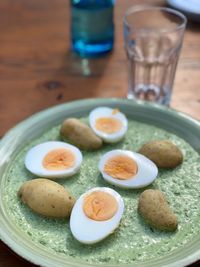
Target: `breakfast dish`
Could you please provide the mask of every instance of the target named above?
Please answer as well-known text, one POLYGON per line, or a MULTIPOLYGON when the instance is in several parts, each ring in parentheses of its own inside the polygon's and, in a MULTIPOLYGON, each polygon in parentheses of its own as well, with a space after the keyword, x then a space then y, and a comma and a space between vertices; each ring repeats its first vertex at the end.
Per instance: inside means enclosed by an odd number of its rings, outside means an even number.
POLYGON ((29 180, 23 183, 18 192, 18 196, 22 201, 25 204, 29 207, 32 211, 44 216, 58 218, 65 218, 70 216, 72 208, 76 200, 75 199, 68 190, 59 184, 53 181, 46 179, 36 178, 38 179, 29 180))
POLYGON ((67 140, 81 149, 86 150, 94 150, 99 149, 102 145, 102 139, 97 136, 87 124, 75 118, 67 118, 62 124, 60 130, 60 135, 63 140, 63 141, 67 140))
POLYGON ((93 244, 98 242, 102 240, 112 233, 118 226, 122 217, 124 210, 124 203, 122 197, 114 190, 110 188, 104 187, 98 187, 92 189, 81 195, 75 204, 70 219, 70 228, 74 237, 80 242, 86 244, 93 244))
POLYGON ((168 204, 164 194, 160 191, 159 190, 147 189, 140 195, 138 205, 138 211, 151 226, 159 230, 171 231, 175 231, 177 229, 178 225, 178 221, 177 217, 170 208, 168 204))
POLYGON ((171 169, 176 167, 181 164, 183 160, 183 156, 181 150, 169 140, 153 140, 145 144, 140 148, 139 153, 143 154, 144 155, 153 161, 157 166, 158 167, 167 169, 171 169))
POLYGON ((112 150, 108 152, 102 156, 99 162, 99 171, 101 172, 102 176, 107 182, 119 187, 130 189, 131 188, 141 188, 146 186, 152 183, 156 179, 158 172, 156 165, 150 160, 144 156, 138 153, 132 151, 116 149, 117 150, 112 150))
MULTIPOLYGON (((63 143, 60 133, 60 129, 66 115, 65 109, 57 120, 54 119, 53 123, 29 140, 24 139, 24 144, 20 139, 18 146, 14 151, 7 166, 1 183, 3 212, 10 222, 7 227, 12 224, 16 233, 25 243, 30 256, 33 251, 36 255, 36 263, 41 263, 45 266, 71 266, 74 262, 82 266, 88 263, 95 266, 110 264, 119 265, 123 263, 135 265, 139 263, 143 266, 149 262, 150 266, 156 266, 155 259, 168 264, 172 255, 178 255, 200 235, 198 224, 200 211, 199 203, 200 179, 198 170, 200 158, 199 154, 187 141, 175 134, 170 132, 171 126, 167 129, 153 125, 147 116, 146 121, 137 119, 140 113, 141 106, 136 107, 136 112, 131 115, 128 108, 133 106, 130 101, 120 101, 112 103, 113 110, 127 107, 128 126, 125 135, 116 143, 109 144, 104 141, 97 150, 81 150, 82 159, 79 171, 72 176, 55 180, 61 187, 67 190, 68 198, 70 195, 72 203, 66 198, 69 213, 57 219, 43 212, 33 212, 32 202, 28 204, 25 199, 20 200, 24 194, 20 188, 29 181, 45 180, 52 181, 39 177, 42 173, 30 171, 24 163, 28 154, 34 148, 48 142, 63 143), (142 146, 152 140, 169 140, 180 149, 183 159, 177 166, 170 169, 159 168, 152 162, 153 173, 150 182, 142 184, 145 188, 124 188, 107 181, 103 176, 103 172, 109 173, 111 177, 120 182, 129 181, 139 174, 139 169, 144 170, 135 157, 139 155, 139 160, 144 159, 149 163, 149 159, 138 153, 142 146), (162 209, 168 211, 173 224, 166 229, 166 221, 157 226, 151 216, 138 206, 140 197, 146 189, 156 190, 156 195, 162 195, 166 202, 162 209), (131 153, 131 157, 125 160, 135 159, 131 164, 128 160, 128 167, 117 173, 117 177, 112 177, 116 175, 113 158, 123 162, 124 158, 131 153), (121 153, 112 155, 111 162, 106 162, 108 167, 99 168, 101 160, 104 156, 113 151, 121 153), (48 255, 48 264, 43 263, 43 255, 48 255), (98 213, 94 212, 91 203, 95 203, 98 213), (70 219, 65 218, 71 213, 70 219), (96 231, 99 235, 95 236, 96 231)), ((50 171, 61 171, 65 162, 65 152, 60 161, 60 150, 46 158, 50 151, 45 152, 40 163, 50 171)), ((84 115, 81 110, 78 116, 75 112, 68 117, 77 117, 83 123, 89 126, 89 115, 95 104, 88 105, 88 110, 84 115)), ((40 192, 41 201, 45 201, 46 193, 40 192)), ((106 99, 97 105, 106 107, 106 99)), ((146 106, 157 113, 156 108, 146 106)), ((10 232, 3 223, 5 232, 10 232)), ((57 185, 53 185, 53 190, 57 190, 57 185)), ((52 149, 61 149, 60 145, 52 149)), ((26 253, 26 247, 20 254, 26 253)), ((45 120, 40 116, 41 122, 45 120)), ((190 126, 190 132, 194 131, 190 126)), ((51 115, 46 112, 45 116, 51 115)), ((73 159, 71 153, 69 158, 73 159)), ((142 207, 146 206, 142 202, 142 207)), ((16 247, 12 245, 16 252, 16 247)))
POLYGON ((110 143, 116 143, 120 141, 125 135, 127 131, 128 127, 128 122, 126 117, 123 113, 122 114, 118 108, 114 109, 107 107, 99 107, 92 110, 89 115, 89 123, 91 128, 95 133, 98 136, 105 142, 110 143))
POLYGON ((25 157, 25 165, 28 170, 32 173, 40 177, 54 178, 55 179, 68 177, 73 175, 77 173, 81 167, 82 159, 82 154, 80 150, 76 147, 70 144, 58 141, 48 141, 37 145, 30 149, 27 153, 25 157))

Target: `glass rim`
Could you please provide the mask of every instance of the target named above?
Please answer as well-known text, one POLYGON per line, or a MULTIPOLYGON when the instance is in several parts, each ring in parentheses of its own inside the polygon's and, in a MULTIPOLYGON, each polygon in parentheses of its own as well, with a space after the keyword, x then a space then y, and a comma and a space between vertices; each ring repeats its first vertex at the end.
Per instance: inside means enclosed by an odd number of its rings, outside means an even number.
MULTIPOLYGON (((155 11, 155 10, 159 11, 163 11, 167 13, 172 14, 180 18, 182 21, 178 24, 172 28, 167 28, 153 29, 147 29, 149 30, 142 28, 136 28, 136 31, 147 32, 151 32, 156 31, 162 33, 168 33, 176 31, 185 28, 187 23, 187 19, 185 15, 182 13, 176 10, 166 7, 153 6, 143 5, 136 5, 128 8, 125 14, 123 19, 123 23, 128 27, 130 28, 130 25, 127 20, 128 16, 132 14, 144 11, 155 11)), ((132 32, 132 29, 131 30, 132 32)))

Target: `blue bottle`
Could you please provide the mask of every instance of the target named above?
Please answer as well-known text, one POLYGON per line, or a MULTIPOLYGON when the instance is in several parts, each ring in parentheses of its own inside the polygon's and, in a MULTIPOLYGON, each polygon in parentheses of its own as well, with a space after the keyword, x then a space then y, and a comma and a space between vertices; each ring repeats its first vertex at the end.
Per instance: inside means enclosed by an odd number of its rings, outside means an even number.
POLYGON ((71 37, 72 47, 73 51, 77 53, 83 57, 94 57, 99 56, 108 52, 112 50, 113 46, 114 38, 114 27, 113 18, 114 0, 71 0, 71 37))

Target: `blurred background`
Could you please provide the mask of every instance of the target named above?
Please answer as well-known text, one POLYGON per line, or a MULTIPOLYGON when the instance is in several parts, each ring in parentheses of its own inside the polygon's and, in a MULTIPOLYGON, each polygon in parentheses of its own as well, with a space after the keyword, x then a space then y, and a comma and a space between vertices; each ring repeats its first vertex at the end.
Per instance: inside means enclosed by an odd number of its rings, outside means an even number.
MULTIPOLYGON (((11 127, 21 120, 34 113, 47 107, 76 99, 94 97, 126 97, 127 91, 127 81, 126 58, 123 46, 123 27, 122 22, 126 9, 132 5, 146 3, 144 4, 166 6, 166 1, 162 0, 117 0, 114 9, 115 37, 114 47, 113 51, 106 56, 96 59, 84 59, 70 52, 70 1, 66 0, 0 0, 0 102, 0 120, 1 124, 0 137, 11 127)), ((198 119, 200 118, 200 81, 199 77, 200 65, 200 28, 199 23, 193 22, 189 22, 186 30, 183 47, 176 75, 172 99, 171 106, 188 114, 198 119)))

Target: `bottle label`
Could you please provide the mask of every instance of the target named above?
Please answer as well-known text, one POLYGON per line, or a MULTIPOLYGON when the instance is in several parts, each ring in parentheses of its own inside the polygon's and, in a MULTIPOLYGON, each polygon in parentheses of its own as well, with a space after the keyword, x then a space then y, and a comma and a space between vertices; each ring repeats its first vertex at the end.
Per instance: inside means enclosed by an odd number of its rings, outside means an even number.
POLYGON ((113 30, 113 7, 110 7, 98 10, 92 10, 80 9, 73 7, 72 10, 72 30, 73 38, 84 38, 90 40, 90 41, 94 40, 100 40, 105 38, 109 35, 110 35, 113 30))

